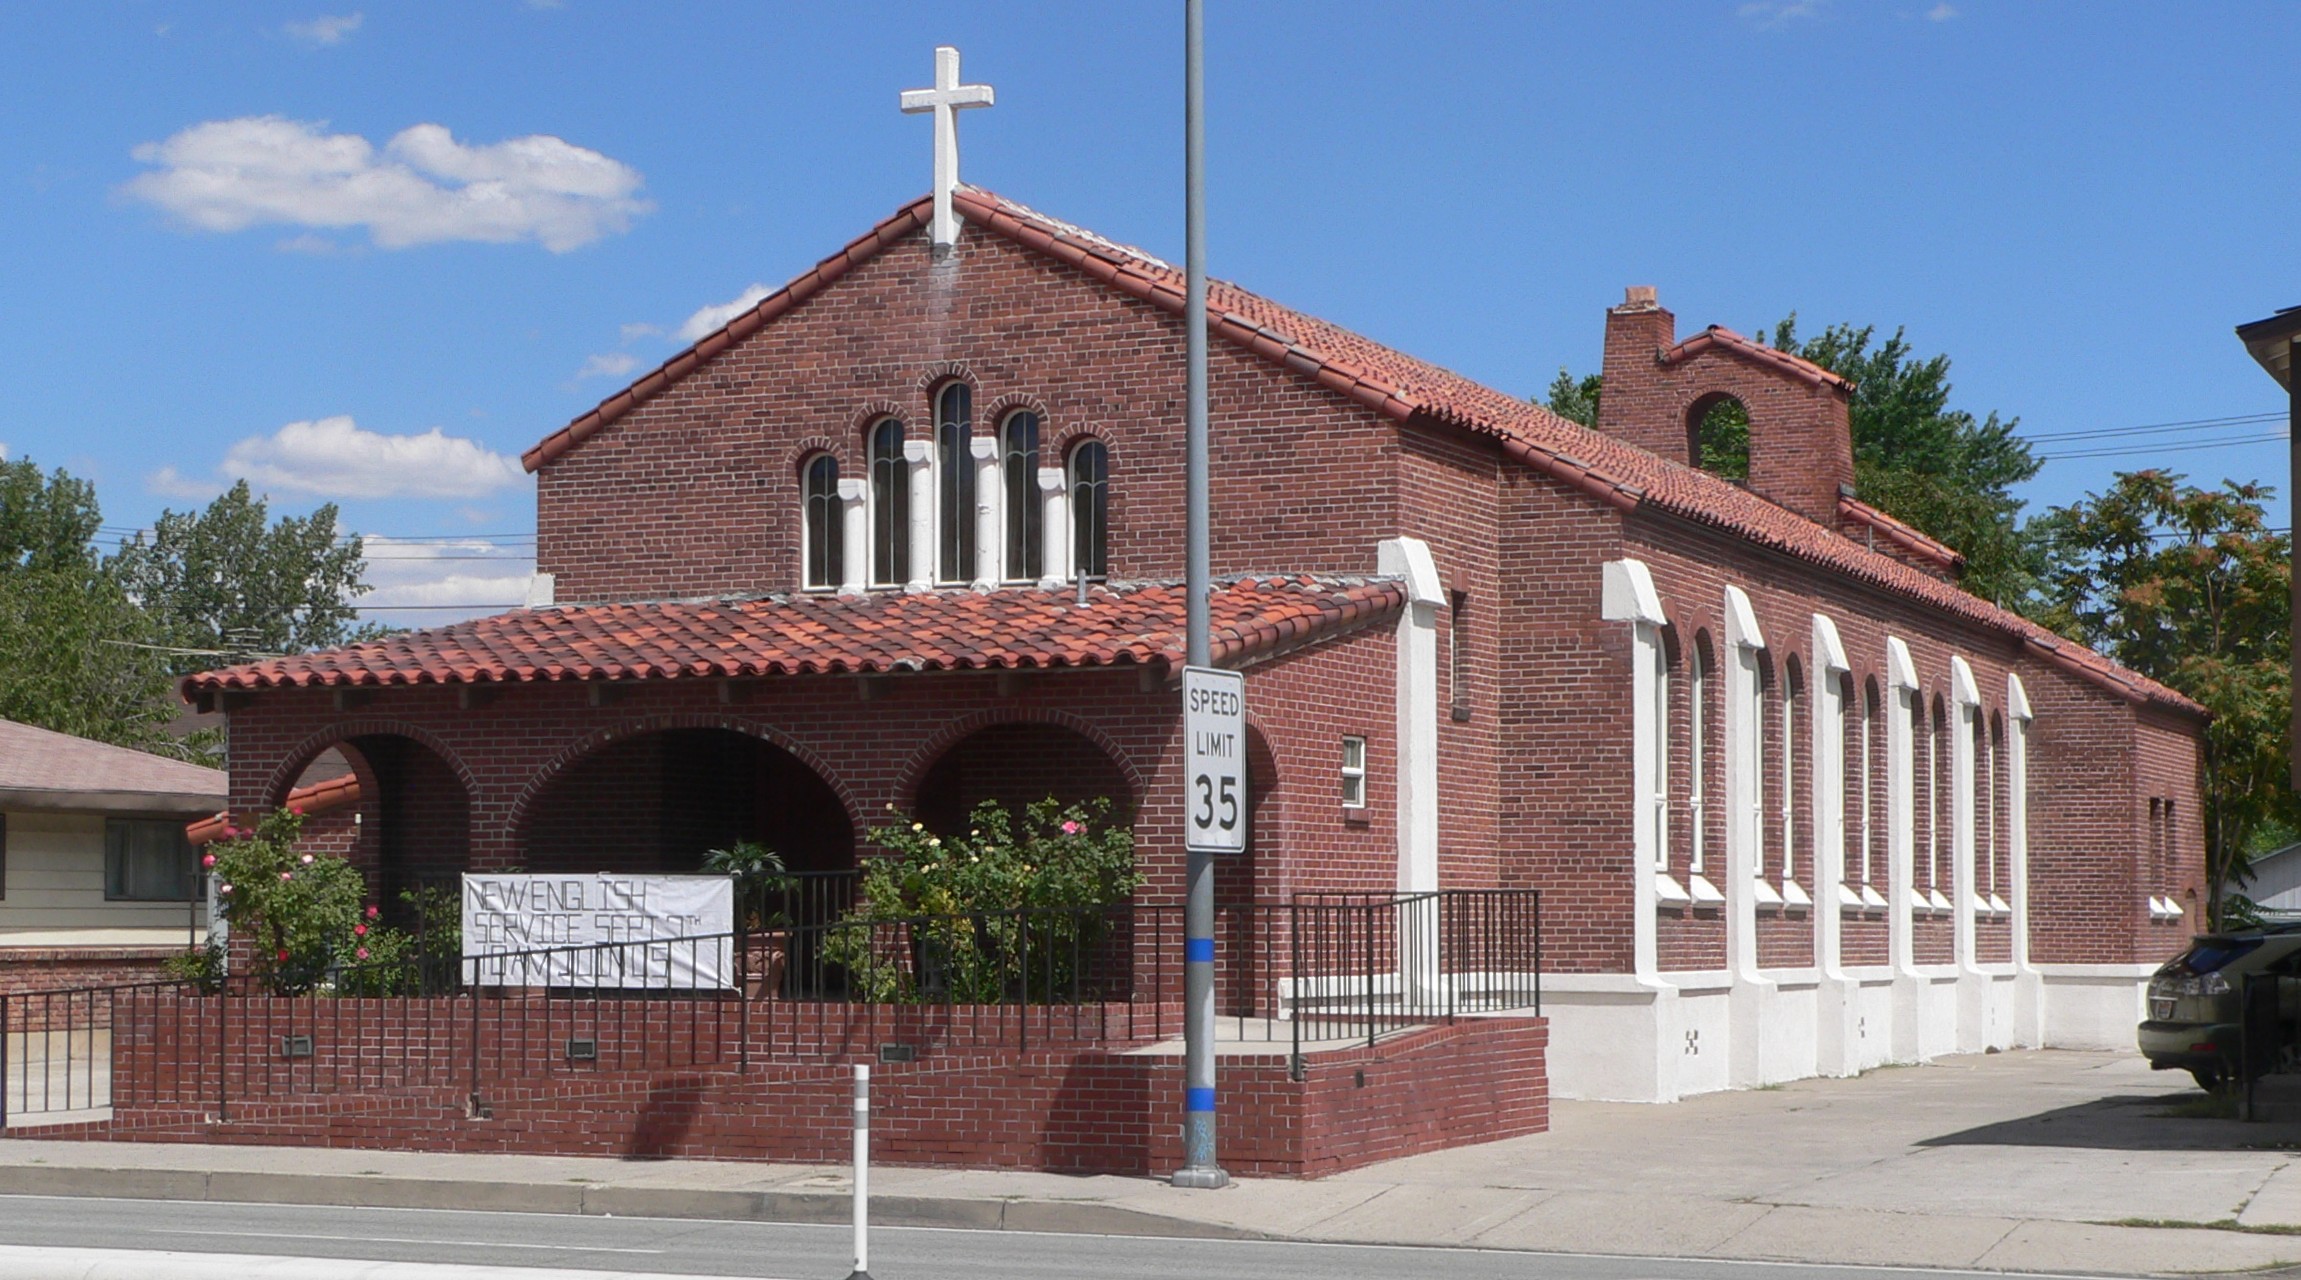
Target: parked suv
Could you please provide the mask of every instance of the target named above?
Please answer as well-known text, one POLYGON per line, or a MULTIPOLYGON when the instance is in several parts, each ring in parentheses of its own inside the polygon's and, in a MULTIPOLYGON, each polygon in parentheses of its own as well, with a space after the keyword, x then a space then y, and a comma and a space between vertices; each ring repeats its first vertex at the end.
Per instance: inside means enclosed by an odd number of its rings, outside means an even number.
POLYGON ((2188 1070, 2202 1087, 2212 1089, 2235 1077, 2241 1053, 2249 1048, 2257 1068, 2278 1063, 2301 1023, 2301 923, 2256 930, 2196 936, 2189 947, 2158 970, 2147 985, 2148 1017, 2138 1028, 2139 1046, 2153 1068, 2188 1070), (2244 1033, 2244 1002, 2248 979, 2252 979, 2255 1020, 2250 1044, 2244 1033))

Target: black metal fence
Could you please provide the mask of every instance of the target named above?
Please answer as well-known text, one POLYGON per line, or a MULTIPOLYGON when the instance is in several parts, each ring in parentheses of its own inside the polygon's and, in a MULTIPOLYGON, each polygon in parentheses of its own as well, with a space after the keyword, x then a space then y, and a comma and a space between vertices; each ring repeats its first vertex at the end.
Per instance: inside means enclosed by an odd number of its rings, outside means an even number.
MULTIPOLYGON (((788 929, 532 950, 468 959, 422 958, 333 969, 313 991, 278 995, 243 974, 209 985, 169 982, 0 996, 0 1124, 100 1118, 108 1106, 188 1107, 227 1116, 235 1105, 339 1094, 458 1086, 477 1110, 494 1090, 582 1073, 695 1069, 747 1070, 762 1060, 796 1061, 1174 1039, 1183 1033, 1183 908, 1178 902, 889 918, 841 917, 829 907, 843 885, 787 916, 788 929)), ((1217 908, 1217 1037, 1283 1048, 1298 1067, 1308 1054, 1475 1015, 1540 1012, 1540 898, 1529 889, 1416 894, 1302 894, 1290 902, 1217 908)))

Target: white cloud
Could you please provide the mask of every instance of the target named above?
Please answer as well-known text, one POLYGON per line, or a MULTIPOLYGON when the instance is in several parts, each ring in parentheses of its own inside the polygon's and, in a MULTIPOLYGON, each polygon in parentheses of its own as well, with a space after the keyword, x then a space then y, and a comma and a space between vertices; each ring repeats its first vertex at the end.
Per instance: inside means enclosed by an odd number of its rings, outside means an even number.
POLYGON ((664 331, 660 326, 647 323, 631 323, 620 326, 620 339, 627 344, 648 337, 660 337, 664 331))
POLYGON ((1750 0, 1739 7, 1737 16, 1762 28, 1778 27, 1792 21, 1819 17, 1827 0, 1750 0))
POLYGON ((364 20, 364 14, 356 12, 347 15, 323 16, 300 22, 292 21, 284 24, 283 31, 292 39, 311 46, 320 47, 339 45, 351 34, 359 29, 364 20))
MULTIPOLYGON (((447 436, 437 427, 420 434, 390 435, 362 430, 350 416, 338 415, 317 420, 291 422, 269 436, 247 437, 232 446, 214 474, 225 480, 244 478, 262 492, 303 494, 333 499, 466 499, 482 497, 524 483, 525 475, 518 459, 496 453, 470 439, 447 436)), ((148 488, 167 496, 202 497, 222 487, 165 467, 148 478, 148 488)))
POLYGON ((425 626, 517 608, 525 601, 534 569, 533 551, 525 545, 508 546, 485 540, 437 540, 414 542, 376 535, 363 535, 363 551, 367 560, 367 580, 374 589, 357 601, 360 608, 378 610, 369 616, 396 626, 425 626))
POLYGON ((770 290, 762 284, 753 283, 736 298, 728 302, 704 307, 691 314, 673 335, 683 343, 692 343, 725 325, 736 316, 754 307, 768 295, 770 290))
POLYGON ((644 180, 637 171, 602 154, 545 134, 484 145, 461 144, 440 124, 417 124, 392 137, 380 151, 358 134, 325 134, 323 125, 268 116, 204 122, 133 150, 135 159, 156 167, 124 184, 123 193, 158 206, 197 229, 228 233, 265 223, 321 229, 364 228, 377 246, 393 249, 446 241, 536 242, 552 252, 564 252, 624 230, 654 206, 637 194, 644 180))
POLYGON ((624 377, 638 367, 640 359, 627 353, 618 352, 591 355, 574 376, 579 380, 600 377, 624 377))
POLYGON ((1959 16, 1959 11, 1945 0, 1926 12, 1926 19, 1935 22, 1946 22, 1959 16))

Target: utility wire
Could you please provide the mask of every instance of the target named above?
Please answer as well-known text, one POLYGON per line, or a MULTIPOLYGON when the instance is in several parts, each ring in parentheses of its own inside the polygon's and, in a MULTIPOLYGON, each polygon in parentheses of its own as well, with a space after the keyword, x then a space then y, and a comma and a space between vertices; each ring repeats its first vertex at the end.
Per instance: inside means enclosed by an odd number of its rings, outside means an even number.
POLYGON ((2283 432, 2270 433, 2183 444, 2170 444, 2139 446, 2125 446, 2079 450, 2037 456, 2039 462, 2046 462, 2075 459, 2148 455, 2229 447, 2285 440, 2289 437, 2283 432))
POLYGON ((2163 431, 2248 425, 2285 419, 2288 415, 2283 411, 2279 411, 2101 429, 2084 429, 2049 433, 2023 434, 2019 438, 2032 442, 2077 440, 2125 436, 2163 431))

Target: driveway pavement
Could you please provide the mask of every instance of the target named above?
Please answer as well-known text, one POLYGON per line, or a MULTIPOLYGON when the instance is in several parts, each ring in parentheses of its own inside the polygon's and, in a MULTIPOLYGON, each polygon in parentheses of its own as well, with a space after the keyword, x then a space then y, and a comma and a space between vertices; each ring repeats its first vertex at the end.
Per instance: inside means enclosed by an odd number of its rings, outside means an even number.
MULTIPOLYGON (((1404 1159, 1314 1182, 1249 1181, 1220 1192, 1177 1191, 1151 1179, 874 1168, 874 1219, 890 1223, 1164 1235, 1244 1236, 1577 1252, 2115 1274, 2237 1271, 2301 1264, 2301 1127, 2195 1117, 2203 1098, 2183 1076, 2151 1073, 2135 1056, 2044 1051, 1966 1056, 1861 1077, 1707 1096, 1668 1106, 1558 1102, 1548 1134, 1404 1159)), ((824 1167, 48 1141, 0 1140, 0 1192, 835 1222, 848 1214, 845 1171, 824 1167)))

